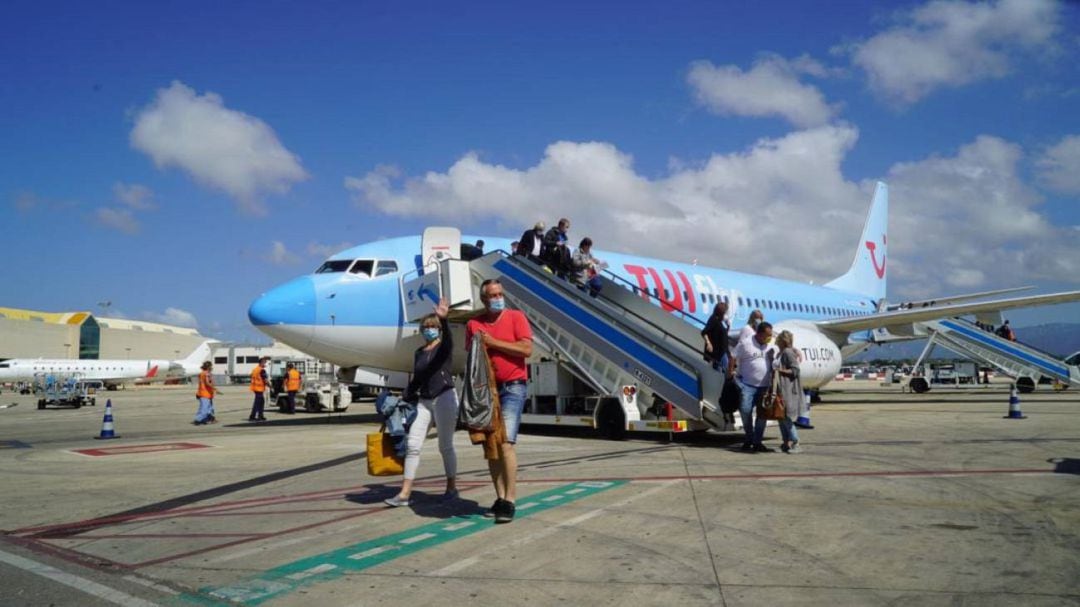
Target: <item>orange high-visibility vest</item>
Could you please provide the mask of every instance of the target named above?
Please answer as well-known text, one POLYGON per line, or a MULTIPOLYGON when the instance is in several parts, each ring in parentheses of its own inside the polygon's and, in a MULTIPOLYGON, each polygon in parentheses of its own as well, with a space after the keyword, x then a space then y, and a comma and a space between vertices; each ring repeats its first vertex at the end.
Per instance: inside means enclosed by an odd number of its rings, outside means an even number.
POLYGON ((287 370, 286 385, 286 391, 291 392, 299 391, 301 384, 301 378, 300 373, 296 368, 287 370))
POLYGON ((213 382, 208 371, 200 371, 198 382, 197 398, 213 398, 214 395, 213 382))
POLYGON ((264 367, 258 366, 251 372, 251 386, 250 390, 253 392, 265 392, 266 386, 263 377, 264 367))

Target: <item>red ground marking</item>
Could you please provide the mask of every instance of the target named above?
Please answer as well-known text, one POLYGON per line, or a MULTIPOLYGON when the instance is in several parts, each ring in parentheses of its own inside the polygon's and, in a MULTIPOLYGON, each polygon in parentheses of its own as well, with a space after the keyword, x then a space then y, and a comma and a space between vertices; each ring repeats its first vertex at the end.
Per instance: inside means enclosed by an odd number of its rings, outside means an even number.
MULTIPOLYGON (((739 480, 860 477, 938 477, 1007 474, 1054 474, 1053 469, 1036 469, 913 470, 787 473, 755 473, 708 475, 679 475, 624 477, 591 477, 519 479, 519 484, 541 484, 612 480, 624 480, 630 482, 644 482, 682 479, 687 480, 739 480)), ((355 518, 392 511, 382 507, 374 507, 362 511, 331 519, 267 533, 242 537, 233 541, 137 563, 128 564, 112 561, 51 544, 46 541, 9 536, 5 539, 70 560, 85 564, 91 563, 100 568, 122 568, 131 570, 181 559, 246 543, 285 535, 355 518)), ((192 516, 210 516, 218 512, 234 510, 256 504, 262 505, 319 500, 345 492, 366 489, 367 485, 350 488, 274 497, 252 499, 214 505, 119 517, 109 517, 59 525, 19 530, 11 533, 23 533, 36 531, 79 527, 91 523, 121 524, 141 519, 192 516)), ((486 483, 475 483, 472 488, 486 486, 486 483)))
POLYGON ((132 445, 102 448, 72 450, 72 452, 93 457, 153 452, 188 450, 212 447, 209 445, 194 443, 179 442, 181 443, 167 443, 144 445, 132 445))

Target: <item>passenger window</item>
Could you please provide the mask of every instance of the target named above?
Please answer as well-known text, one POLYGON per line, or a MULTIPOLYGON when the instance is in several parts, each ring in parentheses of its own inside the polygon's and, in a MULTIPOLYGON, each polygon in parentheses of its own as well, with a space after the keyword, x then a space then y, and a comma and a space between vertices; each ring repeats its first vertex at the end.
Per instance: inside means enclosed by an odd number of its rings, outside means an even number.
POLYGON ((349 273, 355 275, 361 275, 371 277, 373 273, 374 260, 366 259, 360 259, 355 262, 349 270, 349 273))
POLYGON ((379 261, 376 267, 376 276, 381 276, 394 273, 398 271, 398 267, 396 261, 379 261))

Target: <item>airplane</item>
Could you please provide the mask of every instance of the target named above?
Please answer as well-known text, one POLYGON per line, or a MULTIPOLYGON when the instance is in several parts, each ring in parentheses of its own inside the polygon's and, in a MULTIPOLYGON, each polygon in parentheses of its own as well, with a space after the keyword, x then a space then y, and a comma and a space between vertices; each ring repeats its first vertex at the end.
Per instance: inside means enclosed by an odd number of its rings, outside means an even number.
POLYGON ((203 342, 186 357, 178 360, 151 359, 129 360, 114 360, 19 358, 0 361, 0 382, 31 381, 39 374, 64 375, 78 374, 80 378, 86 380, 101 381, 107 384, 114 384, 126 381, 162 381, 197 375, 200 371, 201 364, 210 357, 213 340, 208 340, 203 342))
MULTIPOLYGON (((803 357, 801 377, 805 389, 815 390, 835 379, 843 359, 882 342, 931 337, 988 365, 1013 374, 1050 374, 1080 387, 1080 371, 1019 344, 1008 344, 960 317, 974 317, 984 323, 1000 320, 1002 310, 1080 301, 1080 291, 991 299, 986 298, 1024 289, 1016 288, 893 304, 886 301, 888 186, 878 181, 851 266, 844 275, 820 285, 595 249, 592 254, 609 265, 605 273, 614 281, 699 329, 718 301, 728 302, 733 340, 753 309, 761 309, 776 331, 790 330, 803 357)), ((359 366, 412 371, 414 349, 422 343, 417 326, 406 321, 405 298, 430 296, 423 293, 403 293, 403 276, 420 274, 441 256, 457 257, 452 245, 428 257, 421 235, 385 239, 353 247, 331 256, 311 274, 295 278, 260 295, 249 306, 249 320, 260 331, 299 350, 346 368, 359 366)), ((508 238, 458 235, 461 242, 483 239, 491 250, 512 251, 508 238)), ((456 338, 464 332, 460 325, 453 325, 456 338)), ((1039 377, 1029 377, 1032 388, 1039 377)))

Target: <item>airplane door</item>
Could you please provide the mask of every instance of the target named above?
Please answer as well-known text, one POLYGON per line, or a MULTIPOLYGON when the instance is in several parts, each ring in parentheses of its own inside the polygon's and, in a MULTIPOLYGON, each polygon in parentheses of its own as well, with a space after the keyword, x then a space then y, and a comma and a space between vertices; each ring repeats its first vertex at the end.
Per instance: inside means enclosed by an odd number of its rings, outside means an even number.
POLYGON ((423 233, 421 247, 421 258, 424 266, 447 259, 460 259, 461 233, 457 228, 449 227, 427 227, 423 233))

